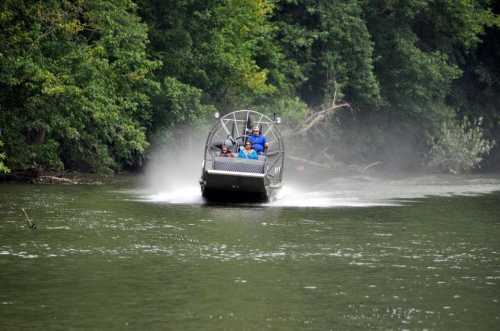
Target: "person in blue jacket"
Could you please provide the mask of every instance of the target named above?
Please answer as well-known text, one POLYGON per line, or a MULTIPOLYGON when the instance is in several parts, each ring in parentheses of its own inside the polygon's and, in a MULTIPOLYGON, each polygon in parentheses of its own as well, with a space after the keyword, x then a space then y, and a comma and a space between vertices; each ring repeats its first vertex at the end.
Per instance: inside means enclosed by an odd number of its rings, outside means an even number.
POLYGON ((266 137, 265 136, 260 134, 260 130, 258 126, 257 126, 252 129, 252 135, 249 136, 248 139, 251 143, 253 148, 258 154, 262 154, 268 149, 268 145, 266 141, 266 137))
POLYGON ((246 141, 245 144, 244 148, 240 146, 240 150, 238 156, 240 158, 248 159, 252 159, 257 160, 258 158, 257 152, 252 148, 252 143, 251 145, 250 141, 246 141))

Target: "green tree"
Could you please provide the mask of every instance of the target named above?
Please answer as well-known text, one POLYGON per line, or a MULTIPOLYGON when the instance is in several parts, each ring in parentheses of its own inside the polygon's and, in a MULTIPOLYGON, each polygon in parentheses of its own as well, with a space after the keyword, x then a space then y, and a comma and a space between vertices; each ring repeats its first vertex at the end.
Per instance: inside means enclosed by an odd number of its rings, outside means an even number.
MULTIPOLYGON (((155 0, 142 0, 141 5, 141 14, 150 27, 150 50, 152 55, 163 62, 163 66, 155 74, 159 81, 169 82, 156 99, 158 111, 174 113, 162 118, 170 118, 175 115, 175 100, 168 101, 169 96, 168 85, 176 81, 189 87, 185 91, 198 89, 200 104, 212 104, 224 110, 248 104, 257 97, 273 93, 277 89, 270 78, 270 70, 262 65, 275 53, 269 46, 273 36, 272 26, 267 19, 272 10, 270 3, 264 0, 244 0, 212 1, 190 0, 170 2, 155 0)), ((279 81, 279 77, 275 74, 274 81, 279 81)), ((193 111, 194 115, 199 111, 193 111)))
POLYGON ((131 166, 137 163, 148 144, 145 137, 145 126, 149 123, 151 115, 147 110, 149 95, 156 87, 149 74, 157 65, 146 57, 147 30, 135 13, 135 6, 130 0, 98 1, 14 1, 6 0, 0 6, 0 101, 1 108, 0 122, 3 129, 9 165, 14 169, 27 168, 60 169, 66 167, 96 170, 110 168, 119 169, 120 165, 131 166))
POLYGON ((298 93, 312 106, 328 102, 332 95, 334 86, 349 100, 360 107, 377 105, 379 97, 379 87, 377 79, 374 73, 373 60, 373 43, 364 18, 363 8, 358 0, 327 1, 298 0, 294 1, 279 1, 275 19, 279 28, 279 40, 288 57, 292 58, 300 67, 300 75, 296 74, 298 93))
MULTIPOLYGON (((487 20, 491 24, 487 24, 481 39, 475 43, 478 45, 468 52, 462 52, 460 68, 464 71, 462 77, 454 82, 452 90, 450 94, 450 104, 457 109, 459 116, 466 117, 476 120, 483 117, 483 127, 488 138, 500 142, 500 64, 498 60, 500 56, 500 3, 497 2, 491 6, 491 12, 488 13, 487 20)), ((490 155, 487 159, 486 166, 492 169, 497 169, 500 164, 500 144, 496 143, 490 155)))
POLYGON ((450 95, 453 91, 454 82, 461 77, 464 55, 478 45, 485 28, 492 24, 493 17, 487 2, 442 0, 436 1, 397 1, 384 0, 380 1, 365 1, 363 5, 366 24, 374 42, 375 75, 380 85, 381 101, 376 111, 362 112, 351 124, 351 129, 346 132, 358 132, 363 139, 356 139, 356 134, 346 136, 353 151, 362 151, 369 158, 383 158, 390 161, 402 161, 408 165, 420 164, 429 148, 427 137, 437 137, 442 134, 441 125, 455 117, 457 109, 450 101, 450 95))

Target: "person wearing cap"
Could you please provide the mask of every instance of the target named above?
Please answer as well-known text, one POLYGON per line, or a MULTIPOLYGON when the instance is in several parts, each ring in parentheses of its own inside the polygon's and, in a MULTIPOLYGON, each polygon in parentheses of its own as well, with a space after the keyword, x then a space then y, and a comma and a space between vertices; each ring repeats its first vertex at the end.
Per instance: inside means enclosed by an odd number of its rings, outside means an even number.
POLYGON ((262 154, 268 149, 268 145, 266 141, 266 137, 264 135, 260 134, 260 130, 258 126, 255 126, 252 130, 252 135, 249 136, 248 139, 251 143, 253 148, 258 154, 262 154))
POLYGON ((252 148, 252 145, 250 141, 246 141, 244 147, 240 147, 240 152, 239 150, 238 158, 251 159, 257 160, 258 158, 257 152, 252 148))

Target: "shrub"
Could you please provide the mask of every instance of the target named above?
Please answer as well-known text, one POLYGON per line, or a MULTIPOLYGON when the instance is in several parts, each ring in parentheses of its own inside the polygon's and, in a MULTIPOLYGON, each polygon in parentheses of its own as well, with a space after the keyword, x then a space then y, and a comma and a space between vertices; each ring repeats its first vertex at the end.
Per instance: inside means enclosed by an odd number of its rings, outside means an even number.
POLYGON ((10 170, 3 162, 6 158, 6 157, 5 153, 1 152, 3 145, 3 143, 0 139, 0 174, 5 173, 9 173, 10 171, 10 170))
POLYGON ((445 171, 453 173, 460 173, 467 172, 475 168, 479 167, 482 160, 491 150, 494 145, 494 141, 491 141, 485 138, 481 126, 482 119, 472 122, 465 118, 461 121, 453 120, 444 122, 441 126, 439 136, 431 142, 430 158, 429 165, 432 167, 437 167, 445 171))

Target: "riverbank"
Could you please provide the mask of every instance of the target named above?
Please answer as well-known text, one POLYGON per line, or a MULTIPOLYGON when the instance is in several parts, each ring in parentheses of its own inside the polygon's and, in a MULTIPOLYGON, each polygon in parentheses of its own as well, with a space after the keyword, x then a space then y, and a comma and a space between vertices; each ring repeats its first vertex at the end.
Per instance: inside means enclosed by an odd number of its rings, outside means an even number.
POLYGON ((57 172, 49 171, 40 172, 26 171, 19 171, 6 174, 0 175, 0 183, 10 182, 19 183, 42 184, 58 184, 77 185, 81 184, 100 185, 121 182, 125 182, 130 180, 130 178, 138 175, 138 173, 130 172, 124 172, 107 174, 99 173, 88 173, 76 171, 61 171, 57 172))

